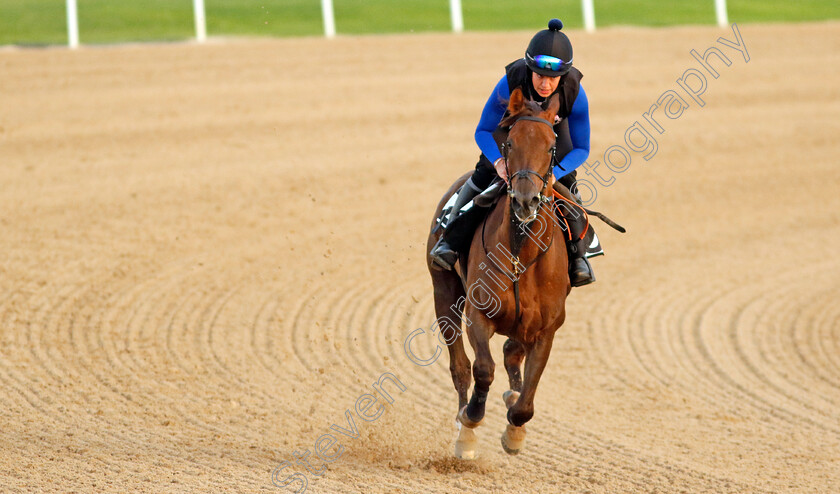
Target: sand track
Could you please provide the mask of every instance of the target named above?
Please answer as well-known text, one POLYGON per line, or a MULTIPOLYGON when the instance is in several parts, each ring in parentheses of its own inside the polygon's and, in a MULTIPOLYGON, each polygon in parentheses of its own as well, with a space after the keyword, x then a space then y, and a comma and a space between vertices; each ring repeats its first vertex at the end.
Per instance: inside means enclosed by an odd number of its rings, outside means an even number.
MULTIPOLYGON (((377 421, 366 423, 355 416, 359 438, 339 437, 345 451, 320 477, 307 472, 311 492, 837 492, 840 463, 840 170, 837 165, 840 105, 840 23, 740 27, 752 60, 724 48, 734 63, 709 80, 702 108, 691 101, 681 118, 664 121, 656 155, 648 162, 637 155, 612 186, 599 188, 596 206, 630 229, 626 235, 599 228, 608 255, 595 261, 598 284, 574 292, 542 382, 524 453, 510 458, 500 449, 506 380, 501 364, 479 435, 481 459, 463 463, 450 457, 456 401, 445 356, 425 368, 409 361, 403 343, 414 328, 429 328, 433 318, 431 288, 422 257, 430 213, 450 181, 474 164, 473 128, 484 99, 506 63, 518 56, 530 33, 236 41, 205 46, 161 45, 0 52, 0 490, 4 492, 276 492, 271 471, 336 426, 349 427, 344 413, 387 371, 407 386, 377 421)), ((592 35, 572 33, 591 106, 594 160, 656 101, 686 69, 699 67, 688 50, 703 51, 731 32, 701 26, 663 29, 613 28, 592 35)), ((433 355, 437 339, 423 334, 411 343, 416 355, 433 355)), ((500 361, 502 339, 491 343, 500 361)))

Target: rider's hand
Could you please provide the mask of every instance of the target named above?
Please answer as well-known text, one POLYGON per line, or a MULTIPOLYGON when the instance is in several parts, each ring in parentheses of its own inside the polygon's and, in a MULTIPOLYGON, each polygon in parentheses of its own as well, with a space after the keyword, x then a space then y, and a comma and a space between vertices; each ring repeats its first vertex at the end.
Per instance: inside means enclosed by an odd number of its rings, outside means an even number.
POLYGON ((503 179, 507 183, 508 181, 505 158, 500 158, 495 161, 493 165, 499 177, 503 179))

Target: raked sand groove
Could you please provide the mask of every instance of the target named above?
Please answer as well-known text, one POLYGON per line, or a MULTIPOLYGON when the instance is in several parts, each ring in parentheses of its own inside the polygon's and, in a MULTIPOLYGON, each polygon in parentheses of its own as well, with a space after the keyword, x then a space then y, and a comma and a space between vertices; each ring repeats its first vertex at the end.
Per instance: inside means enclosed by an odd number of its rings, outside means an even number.
MULTIPOLYGON (((679 119, 667 120, 650 162, 635 153, 630 168, 599 193, 597 207, 629 228, 626 236, 598 227, 608 255, 594 261, 598 283, 573 292, 536 400, 523 453, 509 458, 498 444, 506 423, 501 395, 507 388, 499 337, 492 341, 498 368, 479 438, 479 459, 467 463, 451 458, 456 404, 445 351, 431 366, 416 366, 404 353, 405 338, 416 328, 429 329, 435 316, 423 252, 431 212, 449 182, 475 164, 472 133, 483 102, 507 62, 519 56, 531 33, 349 37, 337 39, 251 40, 204 46, 168 45, 5 51, 0 56, 0 484, 1 492, 278 492, 271 471, 332 430, 345 450, 319 477, 295 465, 308 479, 310 492, 590 492, 827 493, 840 491, 840 184, 837 137, 840 133, 840 23, 740 26, 751 60, 737 58, 707 85, 702 108, 692 103, 679 119), (332 424, 349 428, 345 413, 387 372, 406 386, 372 423, 357 418, 358 438, 335 433, 332 424)), ((699 67, 688 51, 705 49, 732 32, 708 26, 658 29, 617 28, 572 35, 592 112, 594 160, 626 131, 687 68, 699 67)), ((417 356, 430 357, 439 345, 436 335, 421 334, 411 342, 417 356)))

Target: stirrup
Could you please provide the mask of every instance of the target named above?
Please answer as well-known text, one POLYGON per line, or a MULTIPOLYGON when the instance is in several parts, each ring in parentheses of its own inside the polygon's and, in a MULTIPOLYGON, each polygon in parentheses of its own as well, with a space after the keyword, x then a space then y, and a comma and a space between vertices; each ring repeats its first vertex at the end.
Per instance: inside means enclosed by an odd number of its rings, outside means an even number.
POLYGON ((585 257, 581 257, 576 259, 570 263, 569 277, 571 286, 576 287, 584 286, 592 283, 596 281, 592 267, 589 261, 585 257), (576 270, 575 266, 579 264, 578 261, 582 261, 585 266, 586 274, 580 272, 584 269, 576 270))
POLYGON ((458 258, 458 254, 445 241, 443 235, 441 236, 429 254, 434 264, 441 268, 449 271, 453 270, 454 265, 458 258))

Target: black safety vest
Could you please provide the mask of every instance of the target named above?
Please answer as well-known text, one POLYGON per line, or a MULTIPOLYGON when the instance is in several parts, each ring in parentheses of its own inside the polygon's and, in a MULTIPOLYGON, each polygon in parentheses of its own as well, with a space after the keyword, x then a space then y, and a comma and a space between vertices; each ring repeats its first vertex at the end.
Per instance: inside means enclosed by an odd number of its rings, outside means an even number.
MULTIPOLYGON (((558 113, 562 121, 554 126, 554 130, 557 135, 556 146, 556 158, 558 162, 573 149, 567 119, 571 112, 579 91, 582 74, 577 68, 573 67, 566 74, 562 76, 557 88, 549 97, 556 93, 560 94, 560 106, 558 113)), ((509 89, 511 93, 518 87, 526 98, 540 102, 546 100, 534 90, 531 80, 532 72, 527 66, 524 57, 509 64, 505 67, 509 89)), ((497 128, 494 133, 497 143, 501 144, 503 135, 506 140, 507 129, 497 128)), ((508 115, 507 111, 502 120, 508 115)))

